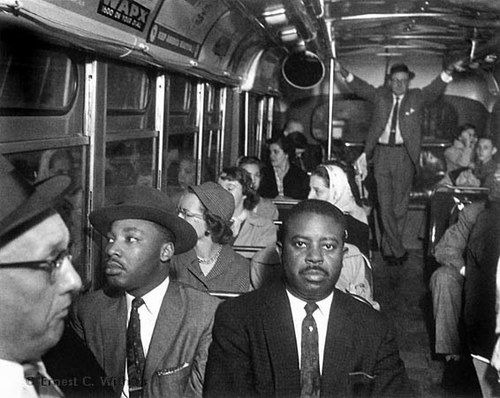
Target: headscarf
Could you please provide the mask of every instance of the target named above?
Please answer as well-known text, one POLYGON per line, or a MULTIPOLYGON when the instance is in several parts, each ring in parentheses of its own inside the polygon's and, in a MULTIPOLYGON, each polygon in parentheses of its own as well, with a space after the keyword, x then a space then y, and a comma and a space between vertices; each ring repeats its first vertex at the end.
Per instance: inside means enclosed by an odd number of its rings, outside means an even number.
POLYGON ((363 223, 368 224, 367 216, 365 210, 360 206, 356 202, 349 184, 347 175, 339 166, 333 165, 322 165, 327 171, 329 178, 329 193, 328 202, 336 206, 346 214, 350 215, 363 223))

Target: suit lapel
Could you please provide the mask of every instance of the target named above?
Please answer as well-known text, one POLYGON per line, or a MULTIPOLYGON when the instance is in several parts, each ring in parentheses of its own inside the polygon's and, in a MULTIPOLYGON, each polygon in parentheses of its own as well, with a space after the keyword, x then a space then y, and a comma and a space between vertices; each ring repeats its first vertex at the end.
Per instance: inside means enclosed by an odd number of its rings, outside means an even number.
POLYGON ((151 380, 153 374, 158 367, 160 362, 165 356, 167 352, 173 353, 176 342, 174 337, 178 335, 178 330, 182 325, 183 319, 184 305, 181 296, 179 286, 175 281, 170 280, 167 291, 163 299, 153 333, 146 360, 144 378, 146 380, 151 380))
POLYGON ((268 343, 272 366, 275 372, 275 383, 276 395, 280 396, 299 395, 300 391, 300 373, 298 365, 298 355, 293 323, 289 301, 283 284, 274 284, 268 291, 268 295, 265 299, 265 304, 268 308, 263 313, 263 329, 268 343))
POLYGON ((122 384, 125 372, 126 350, 127 309, 125 295, 120 296, 109 301, 109 305, 105 305, 101 313, 101 317, 100 321, 102 337, 102 343, 104 355, 104 362, 103 367, 107 376, 118 376, 122 384))
POLYGON ((351 319, 351 314, 346 305, 346 299, 339 290, 335 290, 329 317, 327 333, 324 354, 321 392, 330 393, 338 387, 337 382, 345 378, 345 370, 350 361, 351 354, 353 351, 353 325, 351 319))

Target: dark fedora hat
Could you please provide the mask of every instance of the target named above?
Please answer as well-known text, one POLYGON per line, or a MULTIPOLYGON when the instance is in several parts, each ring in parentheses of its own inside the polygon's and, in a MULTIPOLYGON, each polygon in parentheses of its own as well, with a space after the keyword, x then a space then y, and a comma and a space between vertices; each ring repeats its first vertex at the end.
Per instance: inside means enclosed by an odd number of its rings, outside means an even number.
POLYGON ((42 182, 35 186, 31 185, 14 167, 4 156, 0 155, 0 245, 5 244, 16 236, 16 232, 24 225, 39 216, 43 213, 52 208, 63 192, 67 189, 70 184, 71 180, 68 176, 59 176, 53 177, 42 182))
POLYGON ((197 236, 195 231, 191 225, 184 220, 178 217, 175 207, 167 195, 151 187, 139 186, 115 187, 107 192, 105 206, 90 213, 90 220, 92 224, 101 235, 106 235, 109 231, 113 222, 117 220, 128 219, 139 219, 151 221, 171 231, 175 237, 175 254, 183 253, 193 248, 197 240, 197 236))
POLYGON ((391 76, 396 73, 401 72, 407 73, 409 75, 409 79, 413 79, 415 77, 415 73, 409 70, 408 66, 406 64, 402 63, 398 63, 393 65, 392 65, 390 69, 389 76, 391 76))

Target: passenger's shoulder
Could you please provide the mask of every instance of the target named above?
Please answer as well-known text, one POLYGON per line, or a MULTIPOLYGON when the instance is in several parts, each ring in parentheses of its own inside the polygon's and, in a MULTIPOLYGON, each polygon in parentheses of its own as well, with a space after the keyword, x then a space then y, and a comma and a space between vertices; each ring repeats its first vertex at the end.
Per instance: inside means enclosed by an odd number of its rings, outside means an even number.
POLYGON ((382 326, 387 324, 388 320, 385 314, 376 310, 370 305, 357 299, 351 295, 335 289, 334 296, 334 305, 338 306, 338 310, 345 311, 351 316, 357 319, 357 323, 364 324, 366 328, 378 325, 382 326))

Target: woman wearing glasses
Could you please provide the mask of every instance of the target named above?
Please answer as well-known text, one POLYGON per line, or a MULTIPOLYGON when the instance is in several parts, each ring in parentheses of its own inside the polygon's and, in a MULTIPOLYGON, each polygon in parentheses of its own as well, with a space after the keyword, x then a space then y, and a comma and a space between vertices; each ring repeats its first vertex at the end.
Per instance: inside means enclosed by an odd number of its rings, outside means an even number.
POLYGON ((243 293, 250 290, 250 280, 249 261, 234 251, 229 244, 233 238, 230 221, 234 210, 234 201, 232 195, 219 185, 213 182, 207 182, 198 186, 190 186, 187 193, 182 196, 179 202, 178 209, 179 216, 188 222, 195 229, 198 239, 195 248, 181 255, 176 255, 172 258, 170 275, 175 279, 190 285, 198 289, 216 294, 231 293, 243 293))

